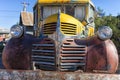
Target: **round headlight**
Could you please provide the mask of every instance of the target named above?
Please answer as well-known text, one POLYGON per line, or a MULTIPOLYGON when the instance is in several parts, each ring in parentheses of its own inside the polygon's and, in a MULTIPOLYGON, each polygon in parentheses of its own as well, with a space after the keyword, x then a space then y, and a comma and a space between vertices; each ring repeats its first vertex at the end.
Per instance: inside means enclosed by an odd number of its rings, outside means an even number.
POLYGON ((111 38, 113 33, 112 34, 112 29, 111 28, 107 26, 103 26, 103 27, 98 28, 98 33, 97 34, 100 39, 105 40, 110 39, 111 38))
POLYGON ((10 34, 11 34, 13 38, 18 38, 22 36, 23 32, 24 31, 22 26, 18 25, 13 25, 10 30, 10 34))

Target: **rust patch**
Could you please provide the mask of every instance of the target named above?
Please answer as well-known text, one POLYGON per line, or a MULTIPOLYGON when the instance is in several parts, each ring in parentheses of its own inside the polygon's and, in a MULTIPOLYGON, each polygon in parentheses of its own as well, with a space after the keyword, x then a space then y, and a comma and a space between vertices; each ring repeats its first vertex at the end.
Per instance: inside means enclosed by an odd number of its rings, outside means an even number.
POLYGON ((114 74, 99 74, 87 73, 71 72, 64 72, 48 71, 42 71, 38 70, 34 71, 27 71, 26 69, 26 71, 10 70, 9 71, 5 70, 0 70, 0 80, 120 80, 120 75, 114 74))
POLYGON ((30 69, 31 61, 30 63, 31 59, 31 54, 32 54, 31 52, 32 48, 32 44, 35 40, 35 42, 38 41, 39 41, 39 39, 35 39, 34 36, 30 35, 26 35, 28 34, 24 35, 23 37, 19 38, 11 38, 10 40, 6 45, 4 49, 2 54, 2 58, 3 64, 6 69, 14 69, 25 70, 30 69))

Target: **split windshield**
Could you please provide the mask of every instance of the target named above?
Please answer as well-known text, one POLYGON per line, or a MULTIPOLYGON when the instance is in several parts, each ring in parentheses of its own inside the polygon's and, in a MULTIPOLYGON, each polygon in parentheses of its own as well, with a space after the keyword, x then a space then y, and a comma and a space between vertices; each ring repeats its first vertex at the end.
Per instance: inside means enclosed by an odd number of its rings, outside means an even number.
POLYGON ((86 11, 85 7, 86 9, 85 5, 74 5, 70 4, 72 5, 67 5, 57 6, 53 5, 55 6, 51 5, 53 6, 47 6, 41 7, 42 12, 41 10, 42 14, 41 15, 43 18, 44 19, 53 14, 58 13, 59 10, 61 10, 61 12, 68 14, 76 18, 81 21, 85 18, 86 11))

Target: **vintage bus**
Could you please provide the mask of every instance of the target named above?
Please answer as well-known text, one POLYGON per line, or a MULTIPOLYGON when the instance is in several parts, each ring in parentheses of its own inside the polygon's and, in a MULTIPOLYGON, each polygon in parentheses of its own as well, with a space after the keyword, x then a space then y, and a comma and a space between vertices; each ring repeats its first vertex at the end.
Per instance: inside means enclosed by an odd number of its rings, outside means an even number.
POLYGON ((107 26, 103 26, 98 29, 98 31, 95 31, 95 25, 94 21, 96 14, 95 6, 93 4, 90 0, 37 0, 33 10, 34 14, 34 37, 26 34, 24 31, 24 27, 17 25, 12 26, 11 29, 11 33, 12 37, 6 45, 3 52, 3 56, 2 57, 5 68, 10 69, 31 69, 31 65, 33 69, 38 69, 48 71, 73 71, 92 72, 100 72, 115 73, 117 69, 118 65, 118 56, 116 48, 114 44, 110 39, 112 35, 112 30, 111 28, 107 26))

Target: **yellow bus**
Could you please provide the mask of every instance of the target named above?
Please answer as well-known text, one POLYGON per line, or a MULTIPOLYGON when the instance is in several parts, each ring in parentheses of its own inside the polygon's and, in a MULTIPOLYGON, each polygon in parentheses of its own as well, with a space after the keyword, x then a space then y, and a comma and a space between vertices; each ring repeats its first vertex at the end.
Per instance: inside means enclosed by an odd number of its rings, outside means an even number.
POLYGON ((17 25, 15 25, 11 27, 11 31, 12 39, 7 43, 5 48, 3 52, 3 63, 6 69, 31 69, 32 64, 34 69, 46 70, 59 71, 73 71, 92 72, 115 73, 117 69, 118 65, 118 56, 116 48, 114 44, 110 39, 112 35, 112 30, 111 28, 107 26, 103 26, 99 28, 97 32, 95 32, 95 25, 94 21, 95 17, 96 10, 95 12, 95 7, 91 1, 89 0, 37 0, 33 10, 34 16, 34 37, 26 34, 24 32, 24 27, 17 25))

